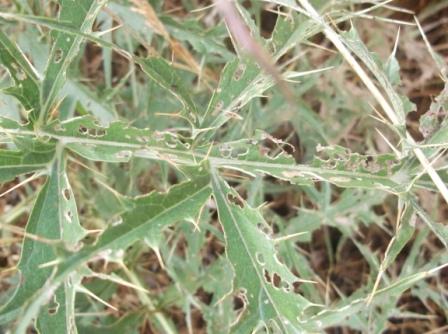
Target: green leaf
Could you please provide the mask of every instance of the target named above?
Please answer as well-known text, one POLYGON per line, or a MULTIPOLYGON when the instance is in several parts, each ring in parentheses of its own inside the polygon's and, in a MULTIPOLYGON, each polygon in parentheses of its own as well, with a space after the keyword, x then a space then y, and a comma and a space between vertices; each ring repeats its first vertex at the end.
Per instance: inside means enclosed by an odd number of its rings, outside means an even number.
POLYGON ((61 154, 54 161, 47 181, 41 190, 37 198, 26 228, 26 233, 33 237, 24 239, 20 261, 18 267, 21 277, 21 282, 10 301, 0 312, 0 322, 10 321, 19 318, 17 333, 24 333, 28 324, 22 321, 21 316, 24 309, 33 302, 36 295, 44 293, 46 297, 44 302, 50 302, 39 314, 37 318, 37 328, 49 328, 58 333, 73 333, 74 323, 74 286, 70 282, 71 278, 67 278, 53 296, 47 284, 54 272, 51 262, 58 260, 56 246, 61 244, 68 249, 75 249, 81 239, 85 236, 85 232, 79 223, 75 200, 65 172, 65 161, 61 154))
POLYGON ((107 127, 103 127, 92 117, 87 116, 83 117, 73 118, 68 121, 60 123, 56 121, 44 128, 44 133, 62 142, 67 148, 88 159, 96 161, 117 162, 127 162, 134 156, 159 160, 166 160, 176 163, 185 163, 195 165, 194 155, 189 152, 189 146, 180 142, 175 134, 167 132, 153 132, 148 129, 138 129, 121 122, 113 122, 107 127))
MULTIPOLYGON (((114 44, 104 39, 99 38, 92 33, 87 33, 79 30, 79 27, 74 27, 70 22, 62 21, 52 18, 29 15, 25 15, 12 13, 6 13, 0 12, 0 17, 9 20, 14 20, 20 22, 32 24, 43 27, 45 27, 51 30, 83 39, 85 39, 105 48, 111 49, 115 50, 123 55, 128 59, 132 56, 124 50, 120 48, 114 44)), ((104 1, 106 0, 99 0, 104 1)))
POLYGON ((359 187, 369 189, 380 189, 392 192, 403 191, 409 176, 407 172, 401 170, 401 163, 389 154, 374 156, 364 156, 356 153, 352 153, 348 150, 337 146, 319 148, 319 155, 309 165, 297 164, 293 157, 285 153, 281 145, 287 145, 269 135, 261 132, 251 140, 242 140, 220 144, 211 150, 209 156, 210 164, 216 168, 227 168, 237 170, 249 175, 267 174, 294 184, 309 185, 317 181, 326 181, 343 188, 359 187), (276 148, 272 150, 263 145, 263 141, 268 141, 274 144, 276 148))
POLYGON ((423 221, 429 228, 439 239, 448 250, 448 225, 442 223, 438 223, 433 220, 427 212, 420 206, 415 198, 411 198, 410 202, 413 207, 417 213, 423 221))
MULTIPOLYGON (((79 35, 74 36, 70 34, 58 32, 55 35, 55 42, 52 48, 42 84, 42 91, 41 95, 42 105, 42 109, 39 118, 40 123, 45 122, 49 115, 57 97, 59 92, 65 83, 66 77, 66 72, 79 51, 80 46, 84 38, 79 35)), ((102 0, 98 1, 94 0, 80 0, 76 1, 68 0, 60 0, 61 9, 59 16, 59 21, 82 33, 89 33, 97 15, 106 1, 102 0)))
POLYGON ((46 168, 53 157, 54 153, 46 154, 39 154, 20 151, 4 150, 0 150, 0 182, 5 182, 15 178, 17 176, 24 174, 38 171, 46 168))
POLYGON ((175 70, 165 59, 158 57, 152 57, 154 58, 139 59, 137 62, 145 73, 160 86, 168 90, 172 94, 181 102, 185 109, 184 115, 195 124, 197 121, 198 112, 194 101, 190 93, 191 88, 187 88, 187 85, 181 78, 175 70))
POLYGON ((124 249, 136 241, 141 239, 146 235, 151 235, 180 220, 196 220, 198 214, 210 195, 209 177, 205 167, 200 167, 200 171, 196 178, 178 185, 171 187, 168 193, 161 193, 153 192, 148 195, 137 198, 134 202, 134 209, 125 213, 122 217, 121 223, 109 228, 105 231, 94 245, 85 248, 77 254, 67 260, 68 264, 73 260, 82 258, 87 259, 100 252, 105 250, 118 251, 124 249))
POLYGON ((306 308, 313 304, 295 292, 296 285, 300 283, 300 279, 293 275, 286 266, 279 261, 273 240, 261 230, 266 224, 263 218, 259 212, 249 207, 216 173, 212 172, 213 195, 218 209, 219 220, 224 230, 226 245, 226 254, 234 269, 234 290, 245 303, 240 319, 233 332, 241 333, 251 333, 261 324, 267 328, 276 329, 283 333, 296 333, 301 331, 300 320, 306 308))
POLYGON ((383 69, 377 55, 369 51, 361 39, 356 29, 353 26, 350 31, 340 34, 346 44, 350 49, 367 67, 375 77, 383 88, 389 98, 398 117, 399 117, 400 125, 404 125, 406 114, 414 108, 410 110, 408 98, 404 96, 399 95, 395 90, 387 75, 383 69))
POLYGON ((207 128, 216 129, 223 125, 226 121, 235 116, 237 112, 253 98, 259 96, 268 88, 274 84, 273 80, 263 74, 260 68, 255 62, 248 58, 236 59, 227 63, 221 74, 219 85, 215 91, 204 114, 202 116, 203 120, 201 124, 202 128, 207 128))
POLYGON ((0 133, 4 133, 11 136, 16 148, 15 150, 0 149, 0 182, 5 182, 10 180, 19 175, 46 169, 53 158, 55 153, 55 147, 54 142, 46 142, 33 136, 34 132, 28 130, 27 125, 21 125, 15 121, 7 118, 0 118, 0 133), (13 136, 19 132, 25 135, 22 136, 13 136))
POLYGON ((11 42, 5 34, 0 30, 0 62, 5 66, 14 82, 14 86, 7 88, 4 92, 17 98, 29 114, 29 118, 33 120, 40 110, 40 91, 38 75, 18 46, 11 42))
MULTIPOLYGON (((448 82, 446 82, 444 88, 431 104, 429 110, 424 114, 422 116, 419 121, 419 130, 427 139, 425 143, 428 144, 433 144, 448 143, 448 118, 447 114, 448 108, 448 82), (439 119, 441 115, 445 115, 443 119, 441 123, 439 119)), ((430 154, 434 153, 434 149, 427 149, 426 152, 430 154)))
MULTIPOLYGON (((322 328, 329 327, 341 324, 348 317, 366 309, 367 305, 367 298, 352 298, 352 300, 339 303, 341 307, 335 307, 329 308, 320 312, 315 315, 310 317, 303 322, 303 326, 309 330, 307 331, 321 331, 322 328)), ((440 261, 445 264, 441 266, 435 267, 434 263, 428 264, 430 269, 428 270, 421 270, 413 274, 399 278, 392 282, 387 286, 375 292, 372 301, 372 305, 384 303, 384 300, 396 299, 405 291, 421 281, 430 277, 446 266, 446 261, 447 259, 445 255, 442 259, 437 259, 436 263, 440 261)))
MULTIPOLYGON (((202 160, 208 160, 214 168, 225 168, 237 170, 249 175, 269 175, 299 185, 309 185, 319 181, 326 181, 343 188, 359 187, 369 189, 379 189, 395 193, 407 190, 406 183, 412 177, 392 155, 364 156, 336 146, 324 148, 320 148, 320 157, 316 157, 309 165, 296 163, 293 157, 285 153, 282 148, 284 143, 263 132, 258 132, 254 138, 218 144, 214 146, 200 146, 192 150, 190 144, 181 142, 177 136, 170 132, 153 132, 147 129, 137 129, 120 122, 111 123, 109 127, 102 127, 91 117, 78 117, 62 123, 55 122, 44 128, 41 134, 60 141, 70 150, 90 160, 112 162, 127 162, 133 157, 137 157, 168 162, 185 172, 188 170, 187 166, 197 166, 202 160), (262 144, 266 141, 274 142, 278 151, 273 153, 262 144)), ((24 131, 19 134, 29 134, 24 131)))
POLYGON ((80 322, 77 327, 80 333, 85 334, 121 334, 125 333, 132 334, 138 334, 138 329, 142 321, 143 315, 142 311, 137 313, 131 313, 121 316, 118 320, 107 326, 86 326, 80 322))
MULTIPOLYGON (((34 285, 27 290, 19 289, 21 298, 7 309, 8 313, 20 311, 16 307, 22 306, 23 314, 22 318, 25 323, 37 315, 38 310, 48 299, 49 291, 58 289, 67 279, 72 274, 88 261, 97 256, 108 258, 113 254, 122 254, 127 247, 148 235, 155 234, 172 224, 181 220, 195 220, 211 194, 210 182, 207 169, 201 166, 197 171, 196 177, 188 181, 172 187, 167 193, 161 193, 153 192, 148 195, 136 198, 133 209, 122 216, 122 220, 105 230, 94 244, 83 248, 64 259, 60 264, 53 278, 48 277, 52 270, 46 270, 47 275, 41 278, 43 282, 47 282, 45 291, 39 290, 37 279, 29 282, 34 285), (30 304, 23 305, 25 297, 30 297, 35 296, 30 304)), ((48 258, 37 263, 48 262, 55 252, 46 248, 48 253, 48 258)), ((60 192, 52 191, 55 196, 60 196, 60 192)), ((36 215, 41 213, 40 205, 36 205, 39 211, 36 215)), ((50 191, 47 186, 45 193, 50 191)))
POLYGON ((416 217, 414 208, 407 202, 403 202, 400 199, 399 203, 400 209, 404 211, 400 211, 399 224, 396 230, 394 235, 389 243, 385 253, 384 258, 380 265, 378 272, 377 278, 375 283, 371 297, 373 297, 376 291, 382 277, 388 268, 393 264, 397 257, 403 249, 413 236, 415 230, 414 225, 415 227, 416 217))
POLYGON ((416 217, 415 212, 412 206, 408 203, 404 203, 404 210, 400 218, 400 222, 394 235, 390 242, 386 251, 384 259, 380 266, 380 271, 385 271, 395 260, 402 250, 413 236, 415 229, 416 217))
POLYGON ((178 40, 188 42, 198 53, 205 54, 211 58, 211 54, 229 60, 233 58, 234 54, 228 50, 222 40, 227 37, 227 33, 223 25, 212 28, 214 29, 207 30, 198 22, 194 19, 186 21, 178 22, 170 16, 162 16, 160 18, 169 33, 178 40))
POLYGON ((93 115, 102 125, 106 125, 118 118, 117 113, 112 105, 110 105, 105 101, 99 97, 94 94, 90 89, 79 82, 72 80, 68 80, 62 92, 64 96, 69 96, 73 97, 76 101, 82 105, 85 110, 93 115))

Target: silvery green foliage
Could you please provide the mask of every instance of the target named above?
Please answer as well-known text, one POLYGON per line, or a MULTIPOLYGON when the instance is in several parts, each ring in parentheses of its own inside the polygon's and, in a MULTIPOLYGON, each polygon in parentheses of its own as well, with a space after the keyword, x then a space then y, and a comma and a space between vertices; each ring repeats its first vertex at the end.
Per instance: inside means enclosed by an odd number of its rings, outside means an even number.
MULTIPOLYGON (((259 64, 239 50, 229 51, 224 42, 228 32, 222 22, 207 31, 195 18, 181 22, 167 15, 160 18, 172 39, 169 44, 156 34, 142 13, 134 10, 128 1, 60 0, 57 19, 38 15, 22 0, 22 10, 0 15, 11 24, 24 23, 27 36, 38 36, 41 31, 51 31, 41 41, 22 39, 19 44, 6 32, 0 31, 0 62, 9 74, 3 94, 15 97, 20 112, 15 119, 0 117, 0 183, 31 175, 42 180, 35 196, 25 230, 15 286, 0 312, 0 327, 22 334, 32 325, 41 333, 135 332, 146 319, 157 332, 176 333, 175 325, 161 309, 172 304, 190 315, 193 307, 200 310, 211 333, 313 333, 338 324, 369 332, 368 318, 376 319, 374 331, 381 332, 387 321, 386 312, 399 312, 394 303, 406 289, 413 288, 440 269, 446 261, 446 252, 424 263, 416 250, 410 253, 404 269, 396 278, 386 274, 406 245, 431 230, 447 248, 448 229, 419 205, 416 189, 436 189, 403 144, 401 154, 362 154, 328 143, 343 131, 315 114, 300 96, 315 86, 320 76, 340 65, 338 59, 329 61, 325 67, 300 72, 279 66, 286 80, 304 80, 295 87, 300 108, 285 102, 274 81, 259 64), (370 266, 369 282, 350 296, 342 296, 335 305, 327 305, 308 258, 296 250, 295 240, 310 242, 312 232, 326 225, 338 228, 344 238, 352 239, 370 266), (398 197, 399 217, 383 259, 355 239, 362 225, 377 224, 384 229, 373 209, 390 195, 398 197), (124 268, 135 266, 136 257, 151 248, 173 282, 159 297, 150 295, 136 272, 124 268), (117 284, 134 290, 145 309, 131 312, 113 324, 110 318, 98 325, 80 315, 113 306, 107 302, 115 294, 117 284), (300 206, 297 215, 286 225, 279 216, 263 207, 264 194, 277 192, 284 187, 300 190, 314 203, 312 209, 300 206), (308 156, 313 156, 298 163, 290 144, 271 135, 278 111, 292 114, 290 122, 303 128, 308 156), (174 40, 192 49, 204 68, 219 68, 219 78, 210 83, 166 56, 174 40), (106 83, 95 92, 77 68, 88 45, 102 48, 106 83), (224 244, 225 252, 212 264, 204 265, 200 252, 211 236, 224 244), (113 51, 127 60, 130 71, 112 81, 113 51), (117 273, 98 273, 98 260, 119 265, 117 273), (107 12, 120 19, 127 29, 100 30, 111 25, 107 12), (145 57, 139 48, 152 42, 159 47, 158 54, 145 57), (143 178, 152 192, 137 187, 142 175, 156 169, 156 178, 143 178), (201 288, 213 295, 210 303, 201 302, 194 294, 201 288), (176 245, 184 241, 187 245, 184 257, 176 254, 176 245), (332 201, 332 188, 340 191, 339 199, 332 201), (40 74, 32 64, 47 64, 40 74), (417 217, 427 224, 416 230, 417 217), (86 278, 102 279, 101 283, 91 283, 86 278), (272 230, 273 221, 281 226, 279 231, 272 230), (374 305, 370 314, 361 310, 374 305), (37 51, 29 56, 21 49, 37 51), (237 310, 233 307, 236 300, 242 304, 237 310), (261 98, 270 97, 266 106, 261 98), (384 305, 384 298, 395 301, 384 305)), ((238 6, 239 13, 257 41, 270 52, 276 62, 323 29, 304 13, 294 0, 270 1, 292 10, 289 16, 279 16, 270 38, 264 39, 248 10, 238 6)), ((394 132, 401 137, 406 114, 413 107, 394 87, 400 82, 399 65, 393 52, 386 65, 364 45, 355 28, 340 35, 344 42, 372 73, 392 103, 401 122, 394 132)), ((446 113, 446 88, 421 121, 425 131, 424 152, 430 158, 446 147, 447 121, 433 116, 446 113)), ((322 100, 334 103, 344 117, 353 118, 353 111, 341 101, 322 94, 322 100)), ((335 17, 337 23, 351 18, 350 13, 335 17)), ((439 304, 447 302, 431 294, 439 304)))

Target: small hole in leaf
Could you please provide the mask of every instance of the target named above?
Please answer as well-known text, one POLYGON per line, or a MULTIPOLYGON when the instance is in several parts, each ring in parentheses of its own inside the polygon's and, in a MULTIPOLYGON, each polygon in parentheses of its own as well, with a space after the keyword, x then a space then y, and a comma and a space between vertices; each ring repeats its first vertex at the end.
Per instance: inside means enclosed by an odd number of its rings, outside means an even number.
POLYGON ((267 235, 271 235, 272 234, 272 230, 268 224, 264 223, 258 223, 257 226, 257 228, 263 232, 263 233, 267 235))
POLYGON ((296 281, 292 283, 293 287, 293 292, 297 294, 301 294, 300 293, 301 282, 297 281, 296 281))
POLYGON ((235 70, 233 79, 236 81, 239 81, 244 74, 246 68, 245 64, 239 64, 236 70, 235 70))
POLYGON ((276 273, 274 273, 272 277, 272 285, 273 283, 274 287, 279 288, 281 285, 282 281, 280 276, 276 273))
POLYGON ((69 209, 68 211, 66 211, 65 215, 68 222, 70 223, 72 222, 73 214, 69 209))
POLYGON ((223 144, 219 146, 219 151, 222 157, 225 158, 230 158, 232 153, 232 149, 230 145, 226 144, 223 144))
POLYGON ((116 152, 115 156, 120 159, 128 159, 132 156, 132 152, 130 151, 121 151, 117 153, 116 152))
POLYGON ((96 129, 92 128, 90 128, 87 130, 87 134, 90 136, 95 137, 97 136, 97 132, 96 129))
POLYGON ((236 296, 234 296, 233 303, 233 309, 236 311, 244 309, 244 301, 242 297, 238 295, 236 296))
POLYGON ((235 196, 234 195, 229 193, 227 196, 228 201, 240 207, 240 208, 244 208, 244 204, 243 202, 239 197, 235 196))
POLYGON ((267 283, 271 283, 271 278, 269 273, 265 268, 264 273, 264 277, 267 283))
POLYGON ((106 130, 104 129, 97 129, 96 132, 96 136, 98 137, 102 137, 106 135, 106 130))
POLYGON ((48 309, 48 313, 51 315, 55 315, 57 312, 57 307, 49 307, 48 309))
POLYGON ((56 131, 60 131, 62 132, 66 130, 60 123, 58 123, 54 126, 54 130, 56 131))
POLYGON ((63 57, 64 53, 62 49, 59 48, 55 50, 54 57, 54 62, 57 63, 61 62, 61 61, 63 57))
POLYGON ((71 194, 69 189, 67 188, 66 187, 63 191, 63 195, 64 199, 68 201, 69 200, 71 199, 71 194))
POLYGON ((78 130, 79 132, 80 133, 84 135, 88 133, 88 128, 84 127, 86 126, 80 125, 78 130))

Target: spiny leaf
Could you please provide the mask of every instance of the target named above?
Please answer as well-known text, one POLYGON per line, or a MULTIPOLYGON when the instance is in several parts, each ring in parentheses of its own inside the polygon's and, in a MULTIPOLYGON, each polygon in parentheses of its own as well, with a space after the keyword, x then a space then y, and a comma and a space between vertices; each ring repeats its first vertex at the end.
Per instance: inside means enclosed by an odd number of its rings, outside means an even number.
POLYGON ((79 82, 72 80, 68 80, 62 92, 63 96, 70 96, 74 98, 77 102, 81 104, 86 111, 94 116, 103 125, 107 125, 111 122, 117 119, 117 113, 112 105, 110 105, 99 97, 89 90, 89 88, 83 85, 79 82))
POLYGON ((5 182, 15 178, 16 176, 41 170, 45 169, 53 157, 53 153, 47 154, 38 154, 20 151, 0 150, 0 182, 5 182))
POLYGON ((401 164, 392 155, 364 156, 350 152, 337 146, 325 148, 319 148, 320 154, 308 165, 296 164, 293 157, 285 153, 282 147, 284 143, 264 133, 260 133, 251 140, 241 140, 217 145, 209 155, 210 163, 216 167, 235 169, 250 175, 265 174, 300 185, 308 185, 318 181, 326 181, 344 188, 360 187, 374 189, 381 189, 392 192, 399 192, 405 189, 405 181, 409 178, 408 174, 400 170, 401 164), (263 145, 263 141, 269 141, 275 143, 276 149, 272 150, 263 145), (273 155, 270 151, 274 151, 273 155))
POLYGON ((22 104, 26 111, 30 112, 29 117, 32 120, 39 113, 40 107, 40 93, 39 80, 36 72, 18 46, 11 42, 5 34, 0 30, 0 61, 8 70, 14 82, 14 86, 4 90, 4 92, 16 97, 22 104))
MULTIPOLYGON (((107 258, 114 254, 122 254, 127 247, 137 241, 142 239, 145 235, 157 233, 172 224, 183 219, 195 219, 209 197, 211 193, 208 171, 205 167, 200 167, 197 172, 196 177, 188 181, 172 187, 166 194, 154 192, 135 199, 134 208, 122 216, 122 220, 105 230, 93 245, 87 246, 65 258, 60 264, 53 278, 46 277, 48 290, 52 291, 58 289, 65 280, 85 263, 96 256, 107 258)), ((23 309, 23 319, 31 319, 36 316, 39 309, 48 299, 48 291, 39 290, 32 302, 23 309)))
MULTIPOLYGON (((229 119, 235 116, 243 106, 244 106, 253 98, 259 96, 267 89, 273 85, 274 81, 262 74, 260 67, 248 58, 234 59, 226 65, 221 74, 221 78, 218 87, 215 91, 204 114, 202 116, 202 127, 215 129, 220 127, 229 119)), ((207 138, 211 135, 207 133, 207 138)))
MULTIPOLYGON (((47 291, 48 280, 53 274, 53 268, 44 265, 57 260, 56 245, 61 243, 70 250, 77 247, 80 240, 85 236, 85 232, 79 223, 75 200, 65 172, 65 160, 61 154, 54 161, 47 181, 41 190, 38 196, 26 228, 26 233, 35 237, 36 239, 26 237, 23 243, 20 261, 18 266, 21 276, 21 282, 14 295, 8 303, 1 311, 0 322, 10 321, 19 317, 17 333, 24 333, 28 324, 21 321, 20 316, 25 307, 33 303, 33 299, 38 293, 45 293, 47 303, 51 296, 51 289, 47 291)), ((67 278, 52 298, 54 305, 50 304, 40 312, 37 321, 37 328, 50 328, 58 333, 73 333, 74 323, 74 287, 69 282, 70 278, 67 278)))
POLYGON ((167 132, 153 132, 148 129, 140 129, 128 126, 121 122, 115 122, 106 127, 101 126, 94 118, 88 116, 84 117, 73 118, 68 121, 60 123, 56 122, 44 128, 44 133, 53 137, 61 141, 67 148, 88 159, 96 161, 119 162, 128 162, 133 155, 151 159, 172 161, 174 163, 183 161, 188 164, 195 164, 193 155, 188 152, 189 146, 181 143, 175 134, 167 132))
POLYGON ((266 224, 259 212, 249 207, 215 172, 212 172, 213 195, 217 204, 219 219, 225 233, 226 249, 227 256, 233 267, 235 275, 234 280, 234 290, 245 303, 239 322, 234 330, 235 332, 248 333, 254 331, 261 322, 268 328, 278 329, 283 333, 298 333, 301 329, 300 322, 303 312, 313 304, 294 291, 300 279, 293 275, 286 266, 281 263, 277 256, 273 240, 261 230, 266 224), (231 202, 236 200, 239 204, 231 202))
MULTIPOLYGON (((42 102, 42 109, 38 119, 40 123, 44 122, 48 117, 55 102, 57 95, 64 84, 66 79, 66 71, 78 53, 83 37, 79 35, 75 36, 66 33, 58 32, 55 35, 55 40, 45 72, 42 88, 41 98, 42 102)), ((89 33, 96 17, 99 11, 106 1, 104 0, 79 0, 75 1, 69 0, 61 0, 61 8, 58 20, 82 33, 89 33)))
POLYGON ((53 158, 55 153, 55 147, 54 142, 46 142, 32 136, 33 132, 28 130, 27 125, 21 125, 15 121, 7 118, 0 118, 0 132, 9 135, 19 132, 26 133, 26 136, 12 136, 12 140, 16 146, 16 150, 0 150, 0 182, 5 182, 10 180, 19 175, 45 169, 53 158))
POLYGON ((385 254, 384 258, 379 267, 378 274, 372 293, 371 298, 373 298, 382 277, 386 271, 393 263, 397 257, 412 237, 414 233, 415 227, 414 229, 416 217, 414 208, 410 204, 409 202, 402 202, 401 199, 399 203, 400 207, 400 214, 397 228, 394 235, 389 243, 387 248, 385 254))
POLYGON ((168 16, 159 17, 171 35, 180 41, 184 41, 190 44, 198 53, 207 54, 207 57, 215 56, 229 60, 235 56, 225 46, 223 42, 224 38, 228 35, 222 24, 209 30, 205 30, 203 26, 195 20, 184 21, 181 23, 168 16))
MULTIPOLYGON (((425 144, 440 144, 448 142, 448 130, 447 132, 448 124, 448 81, 444 88, 431 104, 429 110, 420 118, 419 129, 426 139, 425 144), (440 123, 438 118, 443 115, 445 115, 440 123)), ((425 153, 429 153, 430 154, 434 153, 434 149, 425 149, 425 153)))
POLYGON ((411 204, 417 213, 423 221, 429 228, 439 239, 448 250, 448 225, 442 223, 438 223, 433 220, 427 212, 420 206, 415 198, 411 198, 410 201, 411 204))
POLYGON ((396 258, 412 237, 414 233, 415 229, 416 217, 415 212, 412 206, 408 203, 404 203, 404 208, 400 218, 399 226, 398 226, 394 236, 391 240, 386 251, 384 259, 380 266, 380 271, 384 271, 394 262, 396 258))
POLYGON ((237 170, 252 176, 259 174, 269 175, 300 185, 309 185, 317 181, 326 181, 343 188, 361 187, 371 189, 379 189, 395 193, 406 190, 406 182, 411 176, 392 155, 364 156, 350 152, 340 147, 320 148, 322 157, 316 157, 310 165, 296 164, 292 156, 286 154, 282 148, 282 142, 262 132, 258 132, 254 138, 218 144, 214 146, 199 146, 193 151, 189 143, 182 143, 175 134, 168 132, 152 132, 147 129, 139 129, 127 126, 120 122, 111 123, 109 127, 102 127, 91 117, 79 117, 60 123, 56 122, 44 127, 40 134, 60 141, 69 149, 90 160, 112 162, 126 162, 135 157, 166 161, 186 171, 188 165, 195 166, 204 160, 209 160, 213 168, 227 168, 237 170), (278 153, 270 154, 268 148, 262 145, 264 141, 275 142, 278 153))
MULTIPOLYGON (((104 39, 99 38, 92 33, 83 32, 78 29, 80 27, 75 27, 69 22, 62 21, 52 18, 35 16, 31 15, 26 15, 11 13, 6 13, 0 12, 0 17, 9 20, 13 20, 26 23, 33 24, 39 26, 45 27, 56 32, 69 35, 90 41, 102 47, 115 50, 127 58, 131 58, 131 55, 121 48, 114 44, 104 39)), ((104 0, 96 0, 99 1, 106 1, 104 0)))
POLYGON ((173 223, 182 219, 191 220, 195 220, 201 209, 210 195, 209 178, 205 167, 200 167, 200 171, 196 178, 178 185, 172 187, 167 194, 154 192, 148 195, 137 198, 134 203, 134 209, 125 213, 122 217, 122 222, 106 230, 94 245, 87 247, 77 254, 73 255, 73 258, 69 258, 68 263, 72 259, 78 259, 82 257, 89 257, 102 251, 118 251, 125 248, 134 242, 140 239, 146 234, 150 235, 163 229, 173 223))
MULTIPOLYGON (((340 303, 340 307, 334 307, 323 310, 302 322, 303 326, 309 331, 314 331, 321 330, 325 327, 329 327, 341 324, 348 317, 367 307, 367 298, 356 298, 356 296, 350 301, 344 301, 340 303)), ((401 277, 392 282, 386 287, 379 290, 374 294, 372 302, 373 305, 383 303, 385 299, 397 298, 405 291, 413 286, 417 283, 432 276, 446 266, 447 257, 446 255, 441 258, 433 260, 432 263, 428 263, 428 269, 422 268, 416 273, 401 277), (440 266, 440 263, 445 263, 445 265, 440 266)))
POLYGON ((176 72, 174 68, 167 63, 167 61, 162 58, 156 57, 152 57, 154 58, 140 59, 137 62, 145 73, 159 85, 166 89, 178 99, 183 105, 185 109, 184 115, 191 120, 193 124, 197 122, 198 111, 192 97, 187 88, 187 86, 176 72))
POLYGON ((341 37, 350 49, 369 69, 383 87, 385 92, 389 98, 399 119, 400 125, 404 125, 405 119, 407 113, 414 110, 415 106, 409 101, 407 97, 399 95, 395 90, 389 79, 384 71, 381 67, 380 62, 377 58, 377 56, 369 51, 361 39, 355 28, 353 26, 349 31, 341 34, 341 37))

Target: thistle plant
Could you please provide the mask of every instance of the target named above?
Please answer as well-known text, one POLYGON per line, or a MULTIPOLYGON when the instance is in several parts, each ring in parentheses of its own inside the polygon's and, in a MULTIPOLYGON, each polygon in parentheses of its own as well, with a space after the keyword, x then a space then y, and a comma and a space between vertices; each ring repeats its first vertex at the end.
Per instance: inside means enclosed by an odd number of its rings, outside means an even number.
POLYGON ((0 205, 0 252, 7 262, 1 274, 0 330, 22 334, 34 329, 40 333, 197 333, 317 333, 337 327, 378 334, 390 328, 393 319, 422 319, 425 330, 443 328, 447 320, 446 279, 442 273, 448 262, 447 187, 448 98, 447 65, 442 53, 432 47, 420 20, 447 10, 448 4, 430 4, 420 17, 387 1, 348 1, 274 0, 241 2, 221 0, 205 4, 201 1, 94 0, 24 1, 0 2, 0 62, 2 66, 0 101, 0 168, 1 196, 8 205, 0 205), (407 94, 398 54, 412 43, 416 43, 430 65, 426 68, 441 88, 415 126, 411 117, 417 107, 407 94), (344 260, 346 246, 358 257, 363 269, 356 279, 343 270, 341 286, 333 279, 344 260), (405 298, 412 298, 442 314, 439 322, 430 322, 431 316, 409 310, 400 303, 405 298), (384 236, 380 247, 375 247, 371 232, 384 236), (368 30, 372 24, 382 27, 384 34, 368 30))

